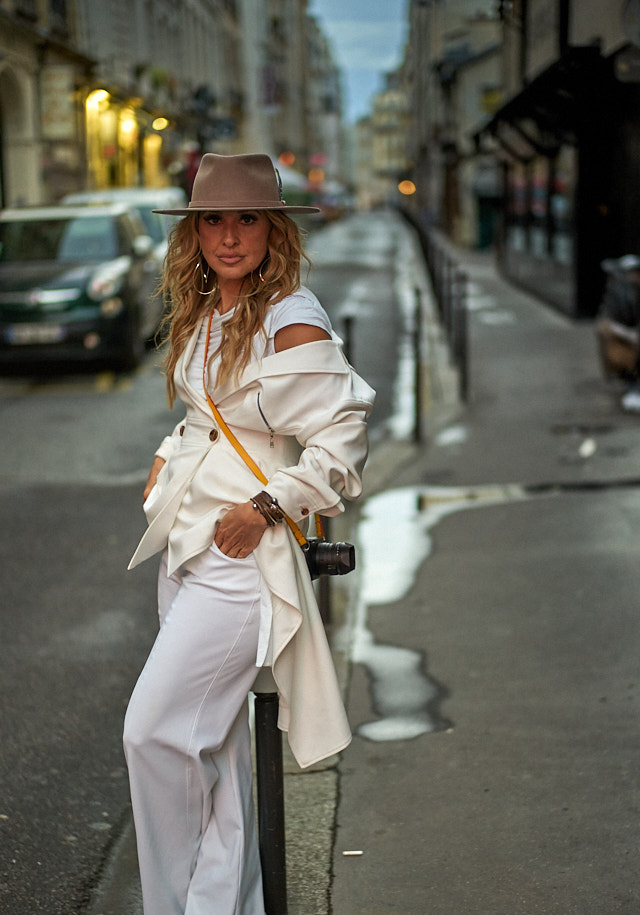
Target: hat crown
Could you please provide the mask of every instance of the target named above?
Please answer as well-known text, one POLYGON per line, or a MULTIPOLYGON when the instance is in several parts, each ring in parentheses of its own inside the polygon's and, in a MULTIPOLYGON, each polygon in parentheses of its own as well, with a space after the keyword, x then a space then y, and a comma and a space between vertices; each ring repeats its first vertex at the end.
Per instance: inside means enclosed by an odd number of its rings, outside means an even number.
POLYGON ((232 209, 255 209, 262 208, 277 209, 285 206, 282 198, 280 182, 270 157, 265 154, 254 154, 227 156, 207 152, 202 158, 194 183, 189 208, 232 209))
POLYGON ((203 211, 234 210, 278 210, 286 214, 319 213, 320 209, 316 206, 305 204, 286 205, 282 197, 282 186, 279 174, 270 157, 265 154, 222 155, 214 153, 206 153, 202 157, 194 182, 191 199, 187 207, 164 209, 153 209, 155 213, 184 216, 203 211))

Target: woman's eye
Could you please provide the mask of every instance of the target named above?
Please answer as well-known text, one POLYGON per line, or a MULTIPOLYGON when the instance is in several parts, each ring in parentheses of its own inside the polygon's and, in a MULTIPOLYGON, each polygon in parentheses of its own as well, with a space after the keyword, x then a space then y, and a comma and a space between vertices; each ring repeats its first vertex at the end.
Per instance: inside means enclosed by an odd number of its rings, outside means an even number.
POLYGON ((256 222, 256 218, 254 215, 250 214, 244 214, 241 219, 242 222, 247 225, 256 222))
POLYGON ((204 217, 205 222, 211 225, 217 225, 220 221, 220 216, 213 214, 211 214, 204 217))

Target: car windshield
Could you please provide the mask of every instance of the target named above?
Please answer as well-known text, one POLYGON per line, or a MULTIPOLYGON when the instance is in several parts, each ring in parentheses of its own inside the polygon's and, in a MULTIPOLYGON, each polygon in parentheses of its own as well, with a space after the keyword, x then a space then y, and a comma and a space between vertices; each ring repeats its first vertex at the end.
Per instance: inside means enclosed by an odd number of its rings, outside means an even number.
POLYGON ((117 237, 113 219, 108 216, 85 216, 73 218, 31 219, 0 222, 0 262, 33 261, 50 261, 69 262, 107 260, 117 258, 117 237))
POLYGON ((153 205, 143 206, 136 204, 135 206, 139 213, 147 233, 153 240, 157 244, 161 243, 166 236, 160 215, 153 213, 153 205))

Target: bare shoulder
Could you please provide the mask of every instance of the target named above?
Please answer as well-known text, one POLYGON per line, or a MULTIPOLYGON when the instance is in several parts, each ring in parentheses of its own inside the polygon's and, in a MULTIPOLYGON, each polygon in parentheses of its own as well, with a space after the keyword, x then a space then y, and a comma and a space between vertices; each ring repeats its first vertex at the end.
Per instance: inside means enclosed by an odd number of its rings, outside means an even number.
POLYGON ((311 325, 299 323, 287 325, 275 333, 274 341, 275 351, 278 352, 298 346, 307 343, 331 339, 330 334, 322 328, 311 325))

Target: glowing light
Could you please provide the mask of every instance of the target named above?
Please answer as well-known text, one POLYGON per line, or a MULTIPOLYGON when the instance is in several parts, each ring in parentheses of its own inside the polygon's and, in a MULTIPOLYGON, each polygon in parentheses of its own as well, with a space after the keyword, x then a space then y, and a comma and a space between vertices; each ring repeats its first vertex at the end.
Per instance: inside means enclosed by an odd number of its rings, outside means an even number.
POLYGON ((284 151, 279 155, 278 160, 281 164, 285 166, 290 167, 295 163, 296 158, 295 154, 291 151, 284 151))
POLYGON ((156 117, 152 123, 152 127, 154 130, 161 131, 165 129, 169 126, 169 120, 164 117, 156 117))
POLYGON ((100 107, 102 103, 107 102, 110 98, 110 93, 104 89, 98 89, 91 92, 86 99, 86 107, 96 109, 100 107))
POLYGON ((135 118, 129 110, 123 112, 120 121, 120 129, 123 134, 131 135, 137 130, 137 123, 135 118))
POLYGON ((398 189, 400 193, 406 196, 412 196, 416 191, 416 186, 413 181, 407 179, 402 181, 398 185, 398 189))
POLYGON ((323 182, 325 178, 325 173, 323 169, 319 168, 311 168, 308 173, 308 179, 311 183, 318 184, 323 182))

